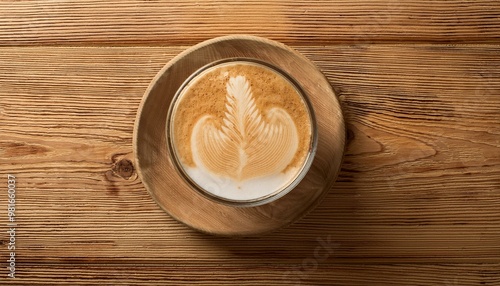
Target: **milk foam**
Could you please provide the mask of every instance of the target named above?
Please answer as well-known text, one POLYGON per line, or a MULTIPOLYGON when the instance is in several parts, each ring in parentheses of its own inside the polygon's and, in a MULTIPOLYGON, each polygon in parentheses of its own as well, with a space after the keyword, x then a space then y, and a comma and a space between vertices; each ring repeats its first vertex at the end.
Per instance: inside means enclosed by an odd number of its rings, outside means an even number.
POLYGON ((243 182, 239 182, 227 177, 219 176, 211 174, 209 171, 199 167, 193 168, 186 168, 185 171, 192 180, 206 191, 218 197, 225 199, 237 201, 246 201, 259 199, 271 194, 275 191, 283 189, 292 181, 299 170, 295 168, 289 170, 285 173, 281 173, 269 176, 250 179, 243 182))

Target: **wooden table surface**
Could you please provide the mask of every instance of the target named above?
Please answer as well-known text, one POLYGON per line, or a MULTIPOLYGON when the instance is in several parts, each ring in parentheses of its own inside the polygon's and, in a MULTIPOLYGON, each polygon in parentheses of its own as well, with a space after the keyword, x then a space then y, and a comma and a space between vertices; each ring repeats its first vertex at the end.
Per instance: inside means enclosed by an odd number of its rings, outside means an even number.
POLYGON ((307 1, 236 1, 30 0, 0 0, 0 160, 1 186, 0 285, 439 285, 500 285, 500 2, 492 0, 406 1, 359 0, 307 1), (318 208, 293 225, 264 237, 235 239, 202 235, 173 220, 154 203, 133 168, 132 133, 137 109, 147 85, 164 64, 187 47, 212 37, 240 33, 262 36, 288 44, 311 59, 327 77, 340 98, 348 128, 348 144, 339 180, 318 208), (7 206, 7 174, 16 176, 16 279, 8 278, 9 240, 7 206))

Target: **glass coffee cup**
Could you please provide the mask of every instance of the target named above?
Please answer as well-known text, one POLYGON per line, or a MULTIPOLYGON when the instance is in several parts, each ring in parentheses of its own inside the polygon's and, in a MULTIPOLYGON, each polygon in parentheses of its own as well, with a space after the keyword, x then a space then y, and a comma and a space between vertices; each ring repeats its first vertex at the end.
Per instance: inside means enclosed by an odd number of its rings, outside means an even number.
POLYGON ((311 104, 300 87, 294 79, 273 65, 259 60, 246 58, 233 58, 211 63, 201 68, 190 76, 177 91, 170 106, 167 118, 166 131, 168 148, 176 169, 193 188, 203 195, 220 203, 243 207, 261 205, 271 202, 287 194, 299 183, 308 171, 314 158, 317 142, 315 117, 311 104))

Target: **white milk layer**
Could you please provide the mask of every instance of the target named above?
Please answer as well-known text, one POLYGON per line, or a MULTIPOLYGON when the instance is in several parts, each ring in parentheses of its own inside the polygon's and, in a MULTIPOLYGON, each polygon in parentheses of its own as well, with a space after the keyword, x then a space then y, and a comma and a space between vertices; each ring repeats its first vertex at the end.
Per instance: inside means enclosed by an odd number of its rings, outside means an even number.
POLYGON ((242 201, 257 200, 267 196, 285 188, 294 180, 299 170, 297 169, 291 169, 287 172, 268 176, 249 179, 241 182, 238 182, 228 177, 225 177, 214 175, 209 172, 198 167, 193 168, 187 168, 185 169, 189 177, 198 185, 206 191, 217 197, 224 199, 236 201, 242 201))

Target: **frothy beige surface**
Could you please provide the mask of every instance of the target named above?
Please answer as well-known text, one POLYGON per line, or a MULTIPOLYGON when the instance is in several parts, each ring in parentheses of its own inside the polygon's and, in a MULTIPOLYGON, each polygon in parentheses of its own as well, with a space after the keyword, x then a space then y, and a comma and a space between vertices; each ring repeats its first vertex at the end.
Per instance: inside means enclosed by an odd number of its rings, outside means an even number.
POLYGON ((218 195, 225 197, 224 192, 230 192, 232 188, 245 189, 246 182, 259 183, 259 177, 268 182, 273 182, 269 192, 286 185, 295 178, 307 158, 311 143, 311 123, 307 107, 300 95, 291 83, 276 72, 264 66, 247 62, 237 62, 218 65, 205 71, 192 80, 181 93, 172 112, 171 133, 173 146, 182 167, 194 176, 197 184, 206 189, 216 184, 218 195))

